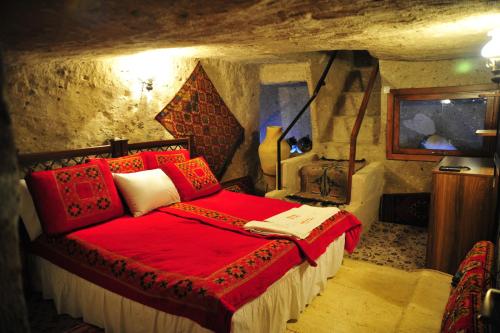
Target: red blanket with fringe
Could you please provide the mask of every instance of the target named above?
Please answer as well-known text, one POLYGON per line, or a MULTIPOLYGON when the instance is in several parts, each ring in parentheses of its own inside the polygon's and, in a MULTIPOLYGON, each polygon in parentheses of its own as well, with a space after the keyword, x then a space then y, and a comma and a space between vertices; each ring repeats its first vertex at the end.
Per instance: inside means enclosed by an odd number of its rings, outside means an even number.
MULTIPOLYGON (((65 235, 53 238, 42 236, 33 243, 34 253, 67 270, 111 291, 154 308, 176 315, 187 317, 207 328, 219 332, 229 332, 231 328, 231 318, 233 313, 244 304, 257 297, 291 268, 301 263, 304 257, 293 241, 288 239, 262 237, 246 234, 236 227, 243 218, 260 218, 263 210, 272 214, 288 209, 281 201, 260 198, 239 194, 235 197, 223 190, 216 195, 179 205, 204 208, 214 221, 208 222, 208 217, 200 218, 199 211, 188 213, 195 215, 189 218, 174 215, 187 215, 187 211, 176 205, 168 209, 176 213, 155 212, 136 218, 126 216, 65 235), (261 209, 252 206, 253 200, 269 202, 261 209), (218 201, 226 199, 226 204, 218 201)), ((328 239, 346 232, 346 248, 352 248, 359 234, 359 222, 349 213, 340 213, 335 220, 334 226, 313 232, 308 239, 309 248, 305 250, 314 261, 327 246, 328 239), (351 223, 341 223, 344 219, 352 220, 351 223)))

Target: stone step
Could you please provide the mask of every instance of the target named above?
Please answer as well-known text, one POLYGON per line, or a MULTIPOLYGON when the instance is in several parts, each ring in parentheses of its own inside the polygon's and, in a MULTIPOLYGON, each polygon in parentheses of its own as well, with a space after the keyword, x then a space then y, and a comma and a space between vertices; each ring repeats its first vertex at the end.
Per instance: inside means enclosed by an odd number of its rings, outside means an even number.
POLYGON ((361 67, 359 68, 353 68, 348 75, 344 84, 343 91, 350 92, 364 92, 368 84, 369 78, 372 71, 374 67, 361 67))
MULTIPOLYGON (((341 95, 340 95, 335 107, 335 115, 350 115, 354 116, 358 114, 362 101, 364 97, 364 92, 345 92, 341 95)), ((378 115, 380 110, 380 93, 375 91, 371 94, 365 115, 378 115)))
MULTIPOLYGON (((333 119, 333 132, 331 140, 337 143, 349 143, 352 130, 356 117, 357 116, 335 116, 333 119)), ((379 141, 380 131, 380 116, 371 116, 365 115, 361 127, 358 137, 358 143, 376 143, 379 141)))
MULTIPOLYGON (((331 141, 319 144, 317 152, 319 156, 331 159, 348 159, 349 157, 350 145, 346 143, 340 143, 331 141)), ((385 148, 380 145, 372 144, 367 144, 359 143, 359 139, 358 142, 356 152, 356 159, 365 159, 369 162, 380 160, 385 157, 385 148)))

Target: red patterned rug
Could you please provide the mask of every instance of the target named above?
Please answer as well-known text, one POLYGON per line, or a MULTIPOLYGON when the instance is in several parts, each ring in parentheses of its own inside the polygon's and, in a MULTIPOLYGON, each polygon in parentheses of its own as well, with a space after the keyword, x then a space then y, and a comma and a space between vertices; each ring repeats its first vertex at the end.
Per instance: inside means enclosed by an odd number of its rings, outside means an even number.
POLYGON ((176 95, 155 118, 176 138, 192 136, 194 145, 193 150, 194 155, 201 155, 206 159, 212 170, 220 180, 225 171, 235 151, 242 141, 244 136, 244 129, 228 108, 199 62, 188 79, 176 95))

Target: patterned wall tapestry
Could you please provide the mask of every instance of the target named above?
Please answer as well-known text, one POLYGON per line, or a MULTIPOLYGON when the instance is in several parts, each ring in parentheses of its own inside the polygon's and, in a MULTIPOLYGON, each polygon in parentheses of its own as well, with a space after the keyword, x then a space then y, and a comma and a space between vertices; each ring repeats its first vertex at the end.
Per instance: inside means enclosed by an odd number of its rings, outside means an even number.
POLYGON ((199 62, 188 79, 175 96, 155 118, 176 138, 192 136, 194 145, 193 150, 194 154, 203 156, 220 180, 236 149, 242 142, 244 135, 244 129, 228 108, 199 62))

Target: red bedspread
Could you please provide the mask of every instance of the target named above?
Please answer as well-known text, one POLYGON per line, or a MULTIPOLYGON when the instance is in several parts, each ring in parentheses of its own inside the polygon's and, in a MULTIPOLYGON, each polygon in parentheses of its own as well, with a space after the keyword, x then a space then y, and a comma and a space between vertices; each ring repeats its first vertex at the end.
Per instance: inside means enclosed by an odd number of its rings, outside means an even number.
MULTIPOLYGON (((232 314, 241 306, 263 293, 270 285, 303 260, 297 246, 289 239, 270 239, 243 233, 234 222, 243 219, 257 219, 265 217, 264 212, 274 214, 287 209, 289 204, 281 201, 265 199, 223 191, 216 195, 182 204, 186 207, 205 208, 205 218, 201 218, 198 211, 191 212, 197 219, 175 216, 170 213, 156 212, 138 218, 124 217, 55 238, 40 237, 33 245, 34 252, 57 265, 111 291, 157 309, 176 315, 188 317, 206 328, 219 332, 230 332, 232 314), (258 202, 266 207, 255 207, 250 204, 258 202), (236 229, 229 232, 227 223, 236 229), (226 223, 221 227, 213 227, 217 223, 226 223), (210 214, 212 220, 208 220, 206 214, 210 214)), ((354 241, 359 235, 359 223, 337 223, 338 228, 328 227, 323 230, 315 230, 310 237, 310 256, 315 259, 327 240, 335 234, 346 233, 347 246, 355 246, 354 241), (349 226, 346 230, 330 231, 349 226)), ((337 217, 338 221, 346 219, 357 221, 352 215, 344 213, 337 217)), ((171 208, 177 215, 188 214, 177 205, 171 208)))
MULTIPOLYGON (((183 202, 160 208, 159 210, 177 216, 196 220, 214 226, 261 238, 276 239, 278 236, 265 236, 256 234, 244 229, 244 224, 251 220, 264 220, 272 216, 300 205, 295 203, 222 190, 216 194, 189 202, 183 202)), ((315 266, 315 260, 324 253, 328 245, 342 234, 346 232, 346 240, 345 249, 351 253, 359 241, 361 229, 361 223, 351 214, 345 211, 341 211, 317 228, 305 239, 301 240, 291 237, 279 236, 280 239, 287 239, 294 242, 300 249, 305 259, 315 266)))

